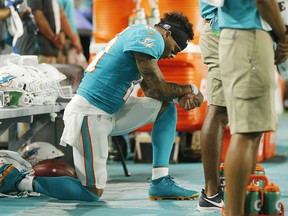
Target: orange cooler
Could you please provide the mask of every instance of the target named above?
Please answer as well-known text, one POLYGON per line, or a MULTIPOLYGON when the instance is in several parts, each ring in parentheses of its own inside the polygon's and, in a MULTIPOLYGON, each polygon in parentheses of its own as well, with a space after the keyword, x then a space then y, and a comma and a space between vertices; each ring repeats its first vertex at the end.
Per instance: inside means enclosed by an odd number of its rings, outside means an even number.
POLYGON ((276 152, 276 132, 274 131, 270 132, 266 132, 264 135, 264 157, 265 161, 266 159, 270 159, 271 157, 275 156, 276 152))
POLYGON ((128 19, 132 12, 135 6, 134 0, 123 0, 119 1, 111 0, 94 0, 93 5, 93 37, 96 43, 105 43, 109 41, 114 38, 116 34, 120 32, 128 26, 128 19))

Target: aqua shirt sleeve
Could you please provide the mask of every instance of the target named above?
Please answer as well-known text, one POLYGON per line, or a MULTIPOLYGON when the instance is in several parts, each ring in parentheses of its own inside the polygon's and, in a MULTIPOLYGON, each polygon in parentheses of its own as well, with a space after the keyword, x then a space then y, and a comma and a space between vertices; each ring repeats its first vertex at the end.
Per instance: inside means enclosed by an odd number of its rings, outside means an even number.
POLYGON ((144 53, 150 55, 155 58, 159 60, 161 56, 164 51, 164 41, 162 37, 159 32, 154 29, 151 28, 143 25, 139 25, 139 27, 133 27, 127 30, 125 38, 122 38, 125 40, 124 45, 124 52, 129 51, 134 51, 144 53))

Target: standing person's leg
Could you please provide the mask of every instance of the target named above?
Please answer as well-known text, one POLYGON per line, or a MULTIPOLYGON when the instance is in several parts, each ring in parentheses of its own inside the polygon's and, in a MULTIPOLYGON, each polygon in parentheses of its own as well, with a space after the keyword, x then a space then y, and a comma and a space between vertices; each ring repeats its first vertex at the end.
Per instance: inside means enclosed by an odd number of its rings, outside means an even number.
POLYGON ((219 175, 220 169, 222 146, 223 134, 228 121, 222 83, 219 68, 219 60, 218 49, 219 37, 213 34, 210 23, 206 23, 203 27, 200 37, 200 48, 203 62, 208 66, 207 85, 207 98, 208 104, 207 113, 202 127, 200 140, 201 146, 202 160, 204 169, 205 183, 205 188, 202 192, 197 210, 202 211, 220 211, 223 204, 223 194, 220 187, 220 179, 219 175), (213 204, 208 200, 210 200, 219 204, 213 204))
POLYGON ((226 189, 227 194, 226 209, 227 216, 240 216, 244 215, 244 208, 247 186, 249 183, 249 178, 251 171, 255 169, 254 161, 254 156, 258 149, 259 141, 260 136, 261 138, 262 133, 250 133, 248 134, 233 134, 226 154, 225 165, 226 189))
POLYGON ((152 133, 153 159, 152 178, 150 186, 149 193, 151 199, 162 199, 166 198, 183 199, 190 199, 199 196, 197 191, 187 190, 177 185, 169 175, 169 169, 168 169, 170 157, 174 142, 176 129, 177 114, 175 105, 172 103, 165 103, 149 98, 138 98, 130 97, 123 108, 116 114, 115 125, 111 135, 121 135, 132 131, 151 122, 154 122, 152 133))
POLYGON ((270 36, 267 32, 259 30, 246 30, 224 29, 221 33, 219 47, 220 70, 222 77, 229 121, 230 129, 232 136, 226 156, 225 163, 226 191, 227 197, 225 205, 225 209, 227 216, 237 216, 244 215, 244 210, 245 196, 250 174, 255 166, 258 146, 262 132, 276 130, 276 119, 274 99, 275 82, 274 69, 274 61, 273 42, 270 36))
POLYGON ((205 180, 205 190, 207 197, 212 196, 217 194, 220 186, 220 175, 219 177, 222 149, 222 145, 225 128, 227 124, 227 115, 226 108, 218 106, 210 105, 207 110, 207 112, 204 123, 202 127, 200 140, 201 144, 202 160, 204 168, 205 180))
POLYGON ((56 57, 52 56, 48 56, 40 55, 38 57, 38 62, 40 63, 55 64, 56 64, 56 57))

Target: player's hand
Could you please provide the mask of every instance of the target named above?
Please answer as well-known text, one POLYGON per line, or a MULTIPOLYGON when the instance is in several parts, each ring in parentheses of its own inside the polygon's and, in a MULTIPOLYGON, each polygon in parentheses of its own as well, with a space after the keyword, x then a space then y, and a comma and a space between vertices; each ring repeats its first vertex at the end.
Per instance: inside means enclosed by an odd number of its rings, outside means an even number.
POLYGON ((55 36, 52 40, 53 45, 58 49, 61 50, 63 49, 65 41, 65 34, 62 32, 61 32, 57 35, 55 35, 55 36))
POLYGON ((197 107, 199 102, 198 97, 197 95, 193 94, 187 94, 183 96, 178 99, 178 102, 181 107, 185 110, 189 110, 193 109, 197 107))

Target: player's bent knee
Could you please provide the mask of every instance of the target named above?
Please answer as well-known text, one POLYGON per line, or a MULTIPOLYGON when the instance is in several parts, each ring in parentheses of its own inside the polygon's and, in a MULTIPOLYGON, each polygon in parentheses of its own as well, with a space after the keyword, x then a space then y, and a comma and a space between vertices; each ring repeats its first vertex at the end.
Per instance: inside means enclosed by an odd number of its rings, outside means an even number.
POLYGON ((158 119, 162 116, 169 116, 169 118, 176 120, 177 120, 177 110, 175 104, 170 102, 163 102, 160 110, 158 114, 157 119, 158 119))
POLYGON ((85 186, 86 188, 87 189, 91 192, 99 197, 101 197, 104 191, 104 189, 101 189, 93 188, 85 186))

